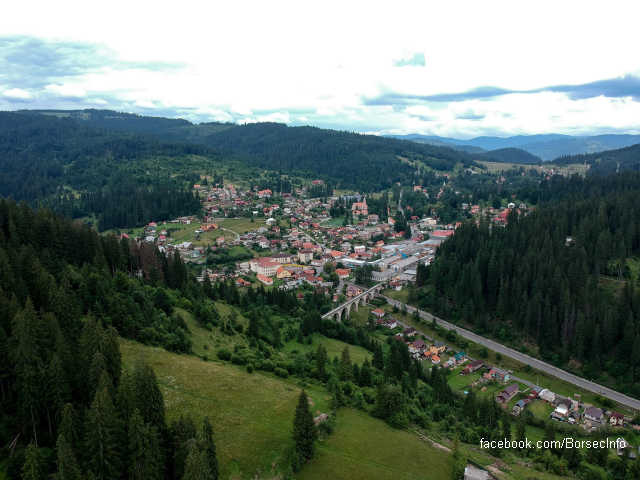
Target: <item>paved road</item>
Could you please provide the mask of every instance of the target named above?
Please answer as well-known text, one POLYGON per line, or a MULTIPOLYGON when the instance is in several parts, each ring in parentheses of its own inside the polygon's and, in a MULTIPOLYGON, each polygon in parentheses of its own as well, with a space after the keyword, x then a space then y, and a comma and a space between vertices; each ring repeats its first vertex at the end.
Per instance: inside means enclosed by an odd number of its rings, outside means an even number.
MULTIPOLYGON (((538 369, 575 385, 581 388, 601 395, 607 397, 620 404, 631 408, 636 411, 640 411, 640 401, 606 387, 572 374, 554 366, 536 359, 491 340, 478 335, 435 317, 436 323, 449 330, 454 330, 463 337, 525 364, 528 364, 538 369)), ((397 305, 400 309, 403 304, 383 295, 379 295, 387 300, 390 305, 397 305)), ((421 318, 431 321, 435 316, 423 311, 419 311, 421 318)), ((413 313, 416 309, 414 307, 407 305, 407 309, 408 313, 413 313)), ((517 382, 522 380, 514 378, 517 382)))

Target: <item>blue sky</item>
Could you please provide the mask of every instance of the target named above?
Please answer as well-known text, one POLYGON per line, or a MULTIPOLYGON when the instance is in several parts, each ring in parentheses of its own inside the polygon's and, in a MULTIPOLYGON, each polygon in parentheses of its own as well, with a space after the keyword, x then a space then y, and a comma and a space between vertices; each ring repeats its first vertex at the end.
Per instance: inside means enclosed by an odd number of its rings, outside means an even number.
POLYGON ((409 2, 391 6, 387 3, 363 2, 325 2, 321 6, 304 2, 189 2, 177 8, 173 3, 111 1, 107 9, 78 1, 54 2, 27 1, 4 4, 0 24, 0 110, 31 108, 104 108, 200 121, 260 122, 273 121, 381 134, 421 133, 468 138, 478 135, 640 133, 640 64, 636 24, 640 3, 614 1, 592 7, 583 2, 409 2))

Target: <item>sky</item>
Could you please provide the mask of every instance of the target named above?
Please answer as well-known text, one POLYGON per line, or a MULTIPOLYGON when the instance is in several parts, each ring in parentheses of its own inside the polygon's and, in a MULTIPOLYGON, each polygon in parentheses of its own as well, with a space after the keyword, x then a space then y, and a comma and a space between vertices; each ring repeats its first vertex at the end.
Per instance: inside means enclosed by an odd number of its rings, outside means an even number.
POLYGON ((419 134, 464 138, 486 135, 503 136, 552 133, 579 135, 640 132, 640 38, 637 33, 640 5, 638 1, 504 1, 336 2, 221 2, 111 1, 102 5, 94 1, 4 1, 0 18, 0 110, 103 108, 149 115, 184 118, 196 123, 210 121, 245 123, 269 121, 378 134, 419 134))

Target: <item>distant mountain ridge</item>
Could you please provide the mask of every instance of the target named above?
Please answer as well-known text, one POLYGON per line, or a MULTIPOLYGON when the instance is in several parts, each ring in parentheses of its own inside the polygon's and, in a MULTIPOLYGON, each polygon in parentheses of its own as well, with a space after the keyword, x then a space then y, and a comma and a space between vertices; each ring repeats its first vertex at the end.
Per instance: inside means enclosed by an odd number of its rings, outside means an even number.
MULTIPOLYGON (((559 134, 521 135, 510 137, 495 137, 483 136, 465 140, 453 138, 415 134, 407 135, 388 135, 394 137, 414 141, 420 143, 426 143, 447 146, 458 149, 462 147, 478 147, 488 151, 510 148, 517 148, 528 152, 546 161, 569 155, 596 153, 626 147, 640 143, 640 135, 620 134, 608 134, 593 136, 574 136, 559 134)), ((472 153, 482 153, 476 151, 472 153)))
POLYGON ((512 147, 484 152, 482 155, 487 158, 488 161, 493 161, 505 163, 524 164, 534 165, 535 164, 541 164, 542 162, 541 158, 521 149, 512 147))

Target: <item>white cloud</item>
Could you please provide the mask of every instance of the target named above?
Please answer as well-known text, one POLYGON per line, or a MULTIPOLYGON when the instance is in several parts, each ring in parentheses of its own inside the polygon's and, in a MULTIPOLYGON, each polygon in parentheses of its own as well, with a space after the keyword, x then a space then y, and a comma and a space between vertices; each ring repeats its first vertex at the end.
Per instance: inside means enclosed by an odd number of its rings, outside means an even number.
POLYGON ((44 90, 46 94, 56 97, 59 97, 66 100, 76 101, 80 101, 86 99, 87 95, 87 91, 83 88, 77 85, 66 84, 60 85, 55 84, 51 84, 44 87, 44 90))
POLYGON ((23 103, 32 101, 34 98, 33 94, 29 91, 18 88, 13 88, 13 89, 2 91, 2 98, 10 102, 23 102, 23 103))
POLYGON ((134 104, 135 107, 137 107, 150 110, 155 109, 157 108, 155 104, 152 102, 148 100, 144 100, 140 99, 141 100, 137 100, 134 104))
POLYGON ((253 112, 247 107, 243 105, 240 105, 236 104, 231 107, 230 111, 235 114, 244 116, 253 115, 253 112))
MULTIPOLYGON (((578 0, 541 0, 533 10, 528 4, 497 0, 490 12, 483 3, 465 3, 465 15, 459 16, 459 5, 449 2, 416 2, 406 8, 393 10, 362 9, 358 2, 340 2, 338 19, 333 8, 316 10, 310 3, 276 11, 267 3, 251 3, 252 16, 246 16, 246 5, 234 1, 222 4, 200 3, 196 17, 189 10, 149 10, 143 3, 114 0, 99 23, 80 21, 87 6, 77 0, 69 0, 64 15, 54 2, 40 2, 35 18, 23 2, 4 2, 0 30, 5 35, 35 36, 52 42, 61 37, 101 45, 100 52, 113 51, 119 60, 137 65, 152 62, 174 62, 179 66, 164 69, 103 66, 78 72, 76 67, 47 81, 44 93, 32 94, 37 108, 70 108, 69 101, 90 105, 121 105, 126 110, 152 109, 165 116, 179 115, 192 121, 261 121, 300 122, 331 128, 388 133, 435 133, 469 137, 480 134, 599 132, 612 130, 639 132, 638 99, 612 98, 573 100, 564 94, 508 95, 489 99, 448 102, 420 101, 421 96, 471 91, 479 87, 527 90, 553 85, 577 85, 640 72, 640 57, 621 47, 637 44, 637 19, 640 12, 640 2, 611 0, 604 9, 584 9, 578 0), (432 21, 424 28, 425 19, 456 18, 458 31, 473 32, 482 24, 482 35, 451 35, 449 22, 432 21), (415 59, 416 54, 424 54, 425 67, 393 67, 395 61, 415 59), (221 20, 212 31, 209 26, 211 16, 225 20, 243 17, 243 35, 238 36, 236 23, 221 20), (328 23, 344 35, 327 37, 324 30, 328 23), (313 14, 314 23, 295 22, 298 15, 313 14), (172 24, 172 36, 152 25, 172 24), (362 99, 379 97, 379 104, 365 104, 362 99), (539 35, 539 24, 556 35, 539 35), (118 35, 113 34, 112 24, 121 25, 118 35), (357 42, 362 48, 344 48, 357 42), (225 49, 210 48, 226 42, 225 49), (527 17, 526 23, 512 20, 527 17), (138 18, 149 20, 141 25, 138 18)), ((5 103, 19 101, 5 90, 0 97, 5 103)), ((14 85, 34 85, 25 81, 14 85)))

